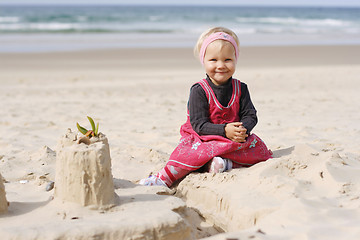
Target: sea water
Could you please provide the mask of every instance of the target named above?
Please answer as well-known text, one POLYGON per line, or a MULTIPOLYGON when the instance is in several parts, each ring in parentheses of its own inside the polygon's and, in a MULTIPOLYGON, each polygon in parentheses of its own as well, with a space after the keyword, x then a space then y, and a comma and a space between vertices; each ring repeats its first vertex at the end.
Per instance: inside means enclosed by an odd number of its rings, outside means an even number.
POLYGON ((123 6, 119 5, 109 6, 79 6, 54 5, 42 6, 10 6, 0 5, 0 52, 22 52, 71 50, 104 48, 155 47, 193 47, 198 36, 206 29, 216 26, 224 26, 230 28, 239 36, 241 45, 245 46, 260 45, 275 45, 360 44, 360 8, 308 7, 273 7, 229 6, 224 7, 214 6, 123 6))

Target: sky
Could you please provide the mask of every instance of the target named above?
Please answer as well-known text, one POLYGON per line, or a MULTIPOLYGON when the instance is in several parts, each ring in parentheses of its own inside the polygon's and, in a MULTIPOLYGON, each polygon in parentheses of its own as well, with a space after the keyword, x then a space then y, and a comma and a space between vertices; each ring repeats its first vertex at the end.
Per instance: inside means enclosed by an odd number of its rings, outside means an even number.
POLYGON ((349 7, 353 6, 360 7, 360 0, 180 0, 182 1, 176 0, 105 0, 101 1, 97 0, 0 0, 0 4, 25 4, 29 5, 40 4, 83 4, 87 5, 94 4, 118 4, 141 5, 242 5, 265 6, 314 6, 329 7, 340 6, 349 7))

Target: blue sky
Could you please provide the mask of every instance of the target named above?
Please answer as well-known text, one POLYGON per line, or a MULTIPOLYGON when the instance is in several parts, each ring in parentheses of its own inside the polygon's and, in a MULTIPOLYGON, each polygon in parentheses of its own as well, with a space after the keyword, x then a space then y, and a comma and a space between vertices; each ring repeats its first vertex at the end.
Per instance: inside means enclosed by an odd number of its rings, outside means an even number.
POLYGON ((163 0, 105 0, 101 1, 97 0, 0 0, 0 4, 87 4, 85 5, 94 4, 140 4, 153 5, 157 4, 172 5, 249 5, 262 6, 266 5, 273 6, 277 6, 281 5, 288 6, 321 6, 325 7, 338 6, 355 6, 360 7, 360 0, 293 0, 183 0, 179 1, 163 0))

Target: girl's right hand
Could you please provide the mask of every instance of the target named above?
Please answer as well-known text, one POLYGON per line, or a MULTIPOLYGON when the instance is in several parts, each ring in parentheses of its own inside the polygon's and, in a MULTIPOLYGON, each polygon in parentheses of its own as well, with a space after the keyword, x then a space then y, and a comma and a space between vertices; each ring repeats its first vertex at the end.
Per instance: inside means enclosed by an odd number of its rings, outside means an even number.
POLYGON ((243 126, 241 122, 232 122, 234 123, 230 123, 226 124, 225 129, 225 134, 227 138, 235 142, 241 143, 246 141, 246 139, 248 136, 246 132, 247 132, 247 129, 244 127, 243 126))

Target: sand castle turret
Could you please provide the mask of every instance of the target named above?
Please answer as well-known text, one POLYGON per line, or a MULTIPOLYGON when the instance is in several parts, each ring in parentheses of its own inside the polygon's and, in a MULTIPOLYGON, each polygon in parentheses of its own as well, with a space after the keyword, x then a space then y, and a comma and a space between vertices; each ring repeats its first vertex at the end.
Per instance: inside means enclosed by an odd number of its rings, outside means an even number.
POLYGON ((8 203, 6 197, 5 187, 3 181, 2 175, 0 173, 0 214, 3 213, 7 212, 8 207, 8 203))
POLYGON ((74 133, 69 129, 66 135, 60 141, 57 148, 55 185, 55 198, 65 201, 74 202, 84 206, 88 206, 105 207, 114 204, 114 187, 111 169, 111 161, 108 140, 103 134, 99 133, 97 137, 93 137, 84 142, 74 133))

